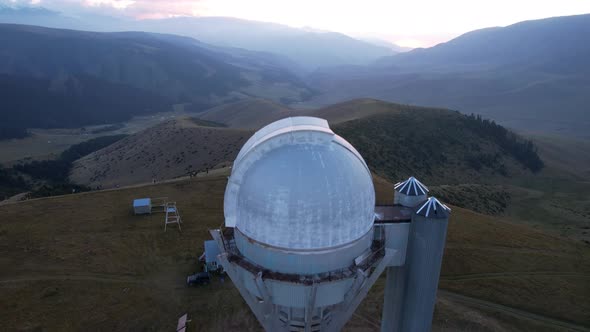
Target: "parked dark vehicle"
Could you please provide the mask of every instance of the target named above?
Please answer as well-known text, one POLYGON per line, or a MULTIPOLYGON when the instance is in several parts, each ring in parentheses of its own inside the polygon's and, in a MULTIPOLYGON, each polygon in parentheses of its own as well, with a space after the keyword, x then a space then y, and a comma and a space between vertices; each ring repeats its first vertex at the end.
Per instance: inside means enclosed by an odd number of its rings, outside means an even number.
POLYGON ((195 285, 207 285, 209 284, 211 279, 209 273, 205 272, 201 272, 193 275, 189 275, 187 278, 187 284, 188 286, 195 285))

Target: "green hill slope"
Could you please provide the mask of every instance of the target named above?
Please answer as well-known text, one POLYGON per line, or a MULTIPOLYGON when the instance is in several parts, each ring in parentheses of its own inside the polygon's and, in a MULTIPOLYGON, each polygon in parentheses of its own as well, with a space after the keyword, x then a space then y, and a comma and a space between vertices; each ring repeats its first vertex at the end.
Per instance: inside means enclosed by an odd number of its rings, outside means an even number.
POLYGON ((223 123, 229 127, 235 128, 252 129, 258 129, 269 123, 281 118, 300 114, 298 112, 280 104, 264 99, 255 99, 247 99, 215 107, 199 114, 199 118, 203 120, 218 122, 223 123))
POLYGON ((237 155, 241 147, 253 133, 247 130, 220 127, 186 118, 181 118, 168 121, 161 124, 132 135, 105 148, 88 155, 76 161, 70 174, 70 178, 73 182, 93 187, 111 188, 117 186, 151 182, 153 178, 158 181, 186 175, 192 172, 203 171, 214 168, 220 164, 232 162, 237 155))
MULTIPOLYGON (((538 171, 543 167, 543 163, 538 156, 532 143, 521 138, 492 122, 446 110, 422 108, 377 102, 373 102, 375 112, 366 111, 369 116, 339 123, 333 126, 334 131, 345 138, 358 149, 372 169, 378 174, 393 181, 413 175, 431 184, 441 184, 477 182, 486 181, 486 177, 500 177, 538 171)), ((356 104, 360 107, 366 109, 366 104, 356 104)))

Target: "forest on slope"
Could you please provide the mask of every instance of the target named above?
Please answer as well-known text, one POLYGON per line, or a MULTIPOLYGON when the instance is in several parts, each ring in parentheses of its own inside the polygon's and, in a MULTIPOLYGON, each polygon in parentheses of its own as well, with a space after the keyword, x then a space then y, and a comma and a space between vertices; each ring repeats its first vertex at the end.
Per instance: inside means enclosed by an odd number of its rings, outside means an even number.
POLYGON ((417 108, 412 106, 391 104, 375 102, 378 108, 391 107, 388 111, 335 124, 333 130, 348 140, 361 154, 374 172, 392 181, 396 181, 411 176, 415 176, 430 184, 447 184, 485 181, 485 177, 495 178, 540 171, 544 165, 531 141, 517 135, 492 121, 473 115, 467 116, 460 113, 442 109, 417 108))
POLYGON ((0 116, 7 120, 0 125, 3 138, 20 138, 24 129, 33 127, 50 128, 75 127, 124 121, 133 116, 171 110, 173 104, 188 104, 192 111, 200 111, 218 104, 251 96, 259 96, 282 102, 295 102, 308 98, 312 93, 303 81, 289 70, 278 56, 245 50, 237 50, 211 46, 190 38, 176 36, 135 32, 106 33, 53 29, 34 26, 0 24, 0 42, 2 49, 0 56, 0 116))

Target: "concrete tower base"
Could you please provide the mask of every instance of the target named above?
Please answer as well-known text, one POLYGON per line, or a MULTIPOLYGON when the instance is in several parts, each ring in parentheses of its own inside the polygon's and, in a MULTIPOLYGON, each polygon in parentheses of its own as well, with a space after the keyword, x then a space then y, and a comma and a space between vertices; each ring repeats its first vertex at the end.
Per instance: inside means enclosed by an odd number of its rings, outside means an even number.
POLYGON ((323 331, 340 331, 381 274, 395 255, 395 251, 380 246, 372 248, 364 255, 355 260, 352 266, 336 271, 311 275, 295 275, 272 272, 244 259, 234 247, 233 238, 228 238, 219 230, 212 230, 211 235, 217 242, 221 250, 218 260, 263 327, 267 331, 304 331, 308 332, 323 331))

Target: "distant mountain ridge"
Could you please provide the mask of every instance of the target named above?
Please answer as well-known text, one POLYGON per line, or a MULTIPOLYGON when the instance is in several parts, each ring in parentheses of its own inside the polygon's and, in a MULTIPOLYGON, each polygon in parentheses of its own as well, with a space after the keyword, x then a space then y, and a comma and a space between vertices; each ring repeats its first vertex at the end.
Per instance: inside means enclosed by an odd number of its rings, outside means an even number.
POLYGON ((217 45, 236 47, 259 51, 264 51, 284 55, 294 60, 305 68, 310 70, 320 67, 347 64, 367 64, 383 56, 391 55, 395 52, 390 49, 355 39, 340 33, 332 32, 319 32, 293 28, 279 24, 251 21, 233 18, 221 17, 185 17, 152 21, 146 20, 137 22, 140 30, 188 35, 199 39, 205 42, 217 45))
POLYGON ((174 36, 152 34, 139 32, 103 33, 69 30, 52 29, 30 26, 0 24, 0 41, 3 45, 2 60, 0 64, 0 73, 50 78, 61 73, 87 74, 110 81, 134 86, 178 99, 193 99, 208 98, 212 96, 221 97, 232 91, 251 84, 252 80, 245 79, 241 72, 260 75, 260 80, 270 79, 282 79, 303 86, 294 75, 280 67, 258 66, 243 56, 237 57, 208 47, 193 39, 174 36))
POLYGON ((369 97, 410 104, 438 106, 460 110, 465 113, 479 113, 514 128, 531 131, 538 131, 590 137, 586 129, 590 127, 590 113, 586 112, 590 101, 590 43, 586 40, 590 33, 590 14, 522 22, 503 28, 488 28, 467 33, 448 42, 427 49, 418 49, 379 59, 371 66, 342 67, 335 69, 324 68, 307 77, 310 85, 321 92, 312 104, 328 104, 352 98, 369 97))
MULTIPOLYGON (((476 30, 436 46, 379 58, 370 65, 365 65, 367 57, 356 65, 350 65, 357 53, 348 51, 349 42, 362 46, 349 37, 332 33, 290 28, 282 25, 225 18, 199 18, 185 17, 154 21, 140 21, 136 27, 148 30, 157 28, 157 21, 170 30, 195 26, 190 32, 222 39, 229 44, 231 40, 265 43, 276 38, 275 47, 294 38, 299 45, 286 53, 298 56, 299 62, 292 61, 286 56, 268 52, 257 52, 233 47, 213 46, 188 37, 138 32, 103 34, 79 31, 70 33, 78 40, 99 35, 113 38, 99 38, 88 47, 81 46, 74 52, 63 57, 51 49, 58 30, 40 34, 31 39, 22 36, 0 41, 9 46, 0 55, 0 73, 53 80, 60 75, 89 75, 107 82, 126 85, 156 93, 175 102, 191 102, 191 110, 202 111, 216 105, 248 98, 270 99, 274 102, 307 109, 357 98, 373 98, 408 104, 450 108, 469 114, 478 113, 517 130, 570 135, 589 138, 590 116, 587 110, 590 99, 590 46, 586 39, 590 32, 590 14, 522 22, 507 27, 476 30), (309 54, 299 57, 301 49, 318 52, 328 49, 348 58, 343 62, 330 55, 329 67, 321 67, 309 75, 301 61, 309 54), (50 50, 41 57, 40 45, 50 50), (92 61, 92 56, 99 56, 101 61, 92 61), (255 38, 261 32, 265 38, 255 38), (338 39, 342 44, 330 44, 338 39)), ((41 17, 53 17, 61 14, 41 11, 41 17)), ((119 28, 130 22, 118 21, 109 28, 119 28)), ((375 48, 366 48, 364 43, 362 54, 375 48)), ((44 29, 28 27, 29 32, 44 29)), ((3 28, 11 25, 0 25, 0 38, 3 28)))
POLYGON ((8 119, 2 126, 19 127, 43 127, 76 126, 126 120, 131 116, 170 109, 172 103, 192 103, 195 110, 202 110, 221 103, 248 97, 262 97, 287 103, 304 100, 313 93, 303 81, 289 70, 281 59, 269 54, 243 50, 225 49, 208 45, 187 37, 139 32, 104 33, 46 28, 35 26, 0 24, 0 75, 6 89, 0 102, 0 113, 8 119), (47 102, 42 105, 27 96, 36 97, 47 102))
POLYGON ((305 70, 312 70, 319 67, 348 64, 367 64, 383 56, 391 55, 396 52, 395 48, 379 45, 350 37, 341 33, 320 31, 308 28, 293 28, 285 25, 226 17, 179 17, 163 19, 137 20, 91 15, 78 18, 39 7, 21 7, 16 9, 10 7, 4 14, 0 9, 0 22, 39 25, 56 28, 64 28, 80 30, 109 31, 142 31, 173 34, 191 37, 213 45, 273 53, 289 58, 305 70))
POLYGON ((567 61, 572 63, 564 63, 555 69, 573 71, 577 70, 590 71, 588 67, 575 66, 586 61, 590 55, 590 48, 587 37, 590 33, 590 15, 575 15, 577 16, 558 17, 520 22, 504 28, 496 27, 477 30, 466 33, 448 42, 439 44, 427 49, 419 49, 406 53, 380 59, 376 62, 382 66, 413 66, 443 68, 466 65, 480 65, 487 67, 513 66, 517 65, 547 70, 551 71, 558 63, 567 61))
POLYGON ((392 50, 396 53, 399 53, 411 51, 414 48, 408 47, 406 47, 398 45, 386 40, 378 38, 364 37, 358 37, 357 39, 376 45, 388 48, 392 50))

